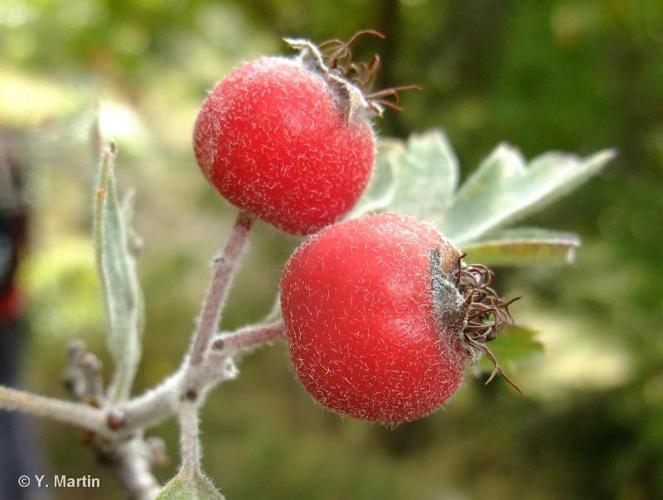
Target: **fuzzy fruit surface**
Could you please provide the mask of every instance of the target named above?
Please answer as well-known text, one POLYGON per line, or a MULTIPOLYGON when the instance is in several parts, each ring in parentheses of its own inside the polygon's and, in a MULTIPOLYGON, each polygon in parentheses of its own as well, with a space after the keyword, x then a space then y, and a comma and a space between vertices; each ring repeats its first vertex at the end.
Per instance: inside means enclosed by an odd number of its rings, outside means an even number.
POLYGON ((385 423, 396 423, 423 417, 439 407, 453 395, 462 382, 465 357, 458 343, 459 331, 449 331, 436 319, 430 256, 431 250, 441 249, 443 266, 449 271, 459 256, 458 251, 433 227, 416 219, 392 214, 382 214, 341 222, 326 228, 306 241, 294 252, 285 269, 281 284, 281 302, 292 363, 300 380, 309 393, 323 405, 337 412, 370 421, 385 423))
POLYGON ((374 164, 375 140, 372 128, 364 113, 355 113, 350 120, 346 120, 342 99, 322 72, 304 67, 300 60, 274 57, 266 57, 249 62, 235 70, 213 89, 203 104, 194 129, 194 149, 197 161, 205 176, 225 198, 237 206, 289 233, 308 234, 336 221, 352 208, 366 187, 374 164))

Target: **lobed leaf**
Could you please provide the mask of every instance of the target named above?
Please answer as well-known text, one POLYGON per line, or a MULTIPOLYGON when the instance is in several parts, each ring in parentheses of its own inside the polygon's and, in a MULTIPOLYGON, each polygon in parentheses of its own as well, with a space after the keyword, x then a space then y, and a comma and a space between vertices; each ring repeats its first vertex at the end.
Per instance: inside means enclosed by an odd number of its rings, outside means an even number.
POLYGON ((480 262, 485 265, 492 266, 515 266, 567 264, 574 262, 576 249, 581 243, 580 238, 575 234, 535 228, 519 228, 515 229, 500 230, 463 245, 463 252, 467 253, 466 260, 470 262, 480 262))
POLYGON ((375 170, 366 191, 351 213, 349 218, 357 218, 372 212, 378 212, 387 209, 393 202, 396 192, 396 183, 395 158, 402 154, 403 145, 402 141, 395 139, 383 139, 378 142, 378 147, 375 170))
POLYGON ((469 178, 457 192, 459 170, 458 161, 444 133, 438 129, 421 134, 414 134, 405 142, 394 139, 382 139, 379 144, 376 171, 365 196, 349 217, 354 218, 370 212, 391 211, 433 222, 443 234, 470 254, 471 259, 495 265, 522 265, 572 262, 580 241, 575 235, 526 229, 506 233, 498 230, 541 209, 580 185, 603 168, 615 155, 614 151, 606 150, 583 159, 573 155, 553 152, 541 155, 527 164, 520 151, 506 144, 499 145, 469 178))
POLYGON ((107 321, 107 343, 115 364, 115 373, 109 396, 112 402, 116 403, 127 399, 133 382, 141 354, 141 339, 143 316, 143 299, 136 273, 136 257, 130 245, 131 239, 129 233, 130 201, 125 203, 124 209, 118 202, 114 172, 116 148, 112 145, 102 151, 95 205, 95 217, 94 232, 98 274, 102 285, 107 321))
POLYGON ((451 205, 453 194, 457 188, 459 173, 458 161, 444 133, 439 130, 433 130, 422 134, 413 134, 408 140, 397 165, 399 174, 395 199, 392 209, 401 213, 425 219, 429 219, 431 214, 445 210, 451 205))
POLYGON ((414 134, 404 143, 398 140, 390 139, 381 140, 378 149, 376 172, 367 193, 350 217, 358 217, 369 212, 387 210, 430 220, 432 214, 445 210, 452 203, 452 196, 458 184, 458 161, 444 133, 438 129, 420 134, 414 134))
POLYGON ((615 155, 613 150, 602 151, 584 159, 572 155, 559 153, 547 153, 536 158, 527 166, 520 152, 511 146, 501 144, 493 152, 468 179, 455 196, 452 204, 444 214, 437 214, 438 227, 448 237, 460 246, 477 239, 491 231, 534 213, 580 185, 606 165, 615 155))

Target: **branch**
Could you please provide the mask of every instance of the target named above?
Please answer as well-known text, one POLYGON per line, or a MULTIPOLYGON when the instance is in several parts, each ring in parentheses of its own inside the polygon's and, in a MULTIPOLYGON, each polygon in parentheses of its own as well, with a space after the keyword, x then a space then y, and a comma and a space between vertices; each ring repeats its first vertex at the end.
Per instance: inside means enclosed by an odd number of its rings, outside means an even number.
POLYGON ((73 339, 68 346, 68 355, 69 365, 65 372, 65 385, 73 397, 77 400, 94 407, 100 407, 104 406, 106 399, 102 377, 102 364, 98 357, 87 349, 85 342, 80 339, 73 339))
MULTIPOLYGON (((185 377, 187 367, 185 363, 180 369, 156 387, 120 406, 115 410, 122 420, 120 431, 129 432, 140 429, 145 429, 158 424, 175 414, 185 377)), ((267 324, 250 325, 232 332, 225 332, 215 335, 211 351, 197 371, 199 375, 198 382, 203 386, 213 382, 218 381, 219 369, 232 353, 251 350, 274 341, 282 337, 285 328, 281 321, 267 324)))
POLYGON ((273 342, 283 337, 285 329, 285 326, 282 321, 272 323, 247 326, 233 332, 222 332, 216 336, 212 346, 211 356, 217 356, 231 352, 248 351, 269 343, 273 342))
MULTIPOLYGON (((45 417, 85 428, 106 438, 112 440, 138 430, 143 430, 158 424, 172 416, 176 413, 179 395, 184 381, 186 364, 159 385, 122 405, 103 410, 83 404, 70 402, 0 386, 0 410, 17 411, 35 416, 45 417)), ((198 372, 203 385, 218 381, 221 363, 234 353, 252 350, 280 339, 284 333, 284 326, 281 321, 267 324, 250 325, 231 332, 223 332, 216 335, 212 344, 212 348, 198 372)))
POLYGON ((152 464, 154 461, 154 453, 150 448, 149 443, 140 438, 132 439, 121 446, 118 451, 118 456, 117 471, 121 481, 130 494, 130 498, 138 500, 152 500, 156 498, 161 488, 151 471, 152 464))
POLYGON ((192 478, 201 473, 200 460, 200 445, 198 408, 195 403, 187 402, 181 406, 179 417, 180 431, 181 462, 181 469, 185 476, 192 478))
POLYGON ((86 405, 64 401, 27 392, 0 386, 0 408, 10 411, 16 411, 35 416, 47 417, 59 421, 82 427, 112 440, 114 434, 107 426, 105 412, 86 405))
POLYGON ((222 254, 214 259, 214 270, 209 289, 203 304, 188 360, 189 367, 194 367, 202 363, 212 337, 218 326, 223 306, 232 278, 248 239, 248 234, 254 221, 253 217, 244 212, 239 212, 229 240, 222 254))
POLYGON ((184 370, 181 368, 156 387, 133 399, 118 408, 118 415, 121 416, 122 422, 121 426, 122 430, 130 431, 140 429, 144 429, 158 424, 175 414, 177 406, 177 401, 178 393, 184 377, 184 370))

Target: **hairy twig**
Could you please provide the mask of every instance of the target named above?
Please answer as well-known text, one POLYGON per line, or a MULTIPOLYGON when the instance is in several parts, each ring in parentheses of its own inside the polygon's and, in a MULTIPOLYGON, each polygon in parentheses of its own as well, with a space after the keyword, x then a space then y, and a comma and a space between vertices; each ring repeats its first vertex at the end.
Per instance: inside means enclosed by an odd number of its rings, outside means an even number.
MULTIPOLYGON (((116 433, 111 435, 91 433, 87 436, 86 443, 92 447, 101 463, 113 467, 124 488, 129 494, 129 498, 139 500, 154 500, 161 486, 151 472, 152 465, 157 462, 154 446, 142 437, 144 433, 140 430, 126 434, 116 433)), ((102 365, 100 360, 92 353, 88 351, 83 340, 77 339, 70 342, 68 348, 69 367, 66 371, 65 380, 67 387, 75 398, 82 403, 97 408, 110 409, 105 417, 106 431, 114 431, 121 427, 123 416, 111 403, 105 391, 101 374, 102 365)))
POLYGON ((45 417, 78 426, 105 437, 113 439, 114 433, 106 426, 106 412, 84 404, 68 402, 23 391, 0 386, 0 408, 11 411, 18 411, 29 415, 45 417))
MULTIPOLYGON (((122 418, 122 432, 129 432, 139 429, 145 429, 158 424, 174 415, 177 411, 178 399, 183 391, 183 387, 187 365, 183 366, 160 384, 115 409, 122 418)), ((222 362, 235 353, 253 349, 272 342, 282 337, 284 326, 281 321, 267 324, 250 325, 232 332, 220 332, 214 338, 211 351, 197 371, 198 375, 197 380, 199 384, 206 386, 219 381, 218 372, 222 362)))
POLYGON ((151 467, 155 459, 154 453, 149 443, 141 437, 130 440, 120 446, 118 450, 118 455, 117 472, 120 479, 129 493, 130 498, 138 500, 153 500, 158 494, 161 488, 159 484, 151 472, 151 467))
MULTIPOLYGON (((108 439, 115 440, 134 432, 149 428, 171 417, 176 413, 178 397, 183 383, 186 365, 183 366, 155 387, 121 405, 98 409, 86 404, 70 402, 0 386, 0 408, 11 411, 18 411, 35 416, 42 416, 84 428, 108 439), (112 424, 111 420, 120 420, 120 424, 112 424)), ((201 377, 204 383, 211 383, 213 378, 218 375, 218 366, 221 359, 238 352, 254 349, 282 338, 284 327, 282 321, 266 324, 250 325, 231 332, 220 332, 215 336, 211 351, 200 371, 209 375, 201 377)))
POLYGON ((192 402, 187 402, 181 406, 179 414, 181 452, 181 469, 188 477, 194 477, 201 472, 200 465, 200 446, 198 406, 192 402))
POLYGON ((206 349, 202 362, 191 370, 187 357, 180 368, 156 387, 119 406, 112 406, 104 399, 98 361, 81 342, 73 342, 69 349, 70 366, 68 372, 75 396, 88 404, 62 401, 0 386, 0 408, 19 411, 33 415, 47 417, 84 428, 97 437, 90 442, 104 462, 112 466, 131 498, 139 500, 153 500, 161 488, 151 472, 152 466, 164 452, 156 453, 148 440, 142 437, 146 429, 178 414, 182 431, 181 439, 183 470, 193 473, 199 473, 198 409, 202 403, 204 393, 215 385, 237 375, 232 360, 235 354, 248 351, 282 338, 284 330, 283 322, 278 322, 250 325, 231 332, 223 332, 210 336, 211 349, 206 349), (193 394, 186 390, 191 382, 195 383, 195 390, 193 394))
POLYGON ((125 432, 130 432, 137 429, 145 429, 158 424, 176 414, 178 393, 184 377, 184 370, 181 368, 157 386, 117 408, 118 413, 122 420, 121 430, 125 432))
POLYGON ((87 349, 84 341, 80 339, 73 339, 68 346, 68 352, 69 366, 65 373, 64 381, 66 387, 74 398, 84 403, 97 407, 101 407, 105 399, 102 376, 102 364, 98 357, 87 349))
POLYGON ((251 350, 255 348, 282 338, 285 328, 282 321, 272 323, 255 325, 250 325, 229 333, 223 332, 217 335, 212 345, 212 355, 217 356, 221 353, 231 353, 251 350))
POLYGON ((225 300, 232 278, 248 239, 248 235, 254 220, 252 216, 244 212, 240 212, 234 226, 229 240, 222 254, 214 259, 214 270, 209 289, 203 304, 188 359, 188 366, 195 366, 200 365, 209 346, 212 337, 217 328, 225 300))

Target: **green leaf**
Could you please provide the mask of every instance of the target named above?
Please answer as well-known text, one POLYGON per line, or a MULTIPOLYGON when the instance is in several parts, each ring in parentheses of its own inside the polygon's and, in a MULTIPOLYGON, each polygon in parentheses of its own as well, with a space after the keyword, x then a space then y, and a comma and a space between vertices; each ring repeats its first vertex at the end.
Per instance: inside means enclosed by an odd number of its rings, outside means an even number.
MULTIPOLYGON (((536 333, 530 329, 520 326, 510 326, 501 331, 497 339, 489 343, 488 346, 491 350, 502 367, 507 370, 515 365, 529 360, 543 353, 544 348, 540 342, 536 340, 536 333)), ((478 366, 483 370, 492 372, 493 366, 489 359, 483 356, 478 366)))
POLYGON ((614 150, 606 150, 584 159, 572 155, 559 153, 547 153, 536 158, 527 166, 520 152, 511 146, 501 144, 492 153, 469 178, 457 193, 452 204, 445 213, 438 213, 438 228, 455 243, 462 246, 466 243, 477 239, 489 232, 531 214, 549 204, 580 185, 595 174, 615 156, 614 150))
POLYGON ((611 150, 606 150, 584 159, 569 154, 547 153, 535 158, 528 166, 518 150, 506 144, 499 145, 458 191, 458 161, 444 133, 438 129, 424 133, 412 135, 405 143, 395 139, 382 139, 379 145, 376 171, 365 195, 350 217, 355 218, 370 212, 391 211, 413 216, 433 222, 448 238, 468 252, 470 259, 494 265, 519 265, 565 263, 572 262, 579 240, 575 235, 527 229, 505 232, 499 229, 544 207, 575 188, 598 172, 616 154, 611 150))
POLYGON ((397 191, 392 209, 400 213, 426 219, 430 218, 431 214, 445 210, 451 204, 453 194, 457 187, 458 179, 458 161, 444 133, 439 130, 434 130, 421 134, 413 134, 408 140, 404 151, 399 160, 398 166, 397 191))
MULTIPOLYGON (((137 261, 143 246, 143 241, 133 228, 132 224, 135 210, 135 191, 132 189, 127 192, 122 200, 120 208, 123 223, 125 227, 127 240, 127 248, 130 258, 133 262, 133 276, 138 292, 136 298, 137 302, 136 307, 136 329, 139 334, 139 342, 145 325, 145 308, 144 299, 137 276, 136 267, 137 261)), ((138 357, 140 362, 140 352, 138 357)))
POLYGON ((371 212, 378 212, 389 207, 393 202, 396 191, 396 176, 394 159, 402 154, 403 147, 403 142, 397 139, 391 139, 387 138, 379 141, 375 170, 366 191, 359 202, 351 213, 350 218, 356 218, 371 212))
POLYGON ((107 336, 108 346, 115 363, 115 373, 109 396, 112 402, 116 403, 127 400, 141 355, 141 337, 143 317, 143 299, 136 273, 136 262, 135 253, 131 250, 127 219, 130 214, 130 203, 123 209, 118 202, 114 172, 116 153, 114 144, 102 151, 99 172, 99 178, 96 195, 94 232, 97 267, 103 291, 107 322, 107 336))
POLYGON ((359 206, 355 209, 351 217, 357 217, 372 211, 388 210, 425 219, 431 219, 434 214, 438 214, 449 206, 458 181, 458 162, 444 133, 438 129, 421 134, 413 134, 404 145, 401 141, 390 139, 381 139, 378 154, 376 172, 367 192, 359 206))
POLYGON ((181 471, 166 484, 157 497, 157 500, 225 500, 225 497, 220 493, 209 479, 199 472, 192 474, 185 474, 181 471))
POLYGON ((580 246, 580 238, 574 234, 534 228, 520 228, 497 231, 463 246, 463 252, 467 253, 466 260, 470 262, 480 262, 485 265, 492 266, 521 266, 545 264, 568 264, 574 261, 576 248, 580 246))

